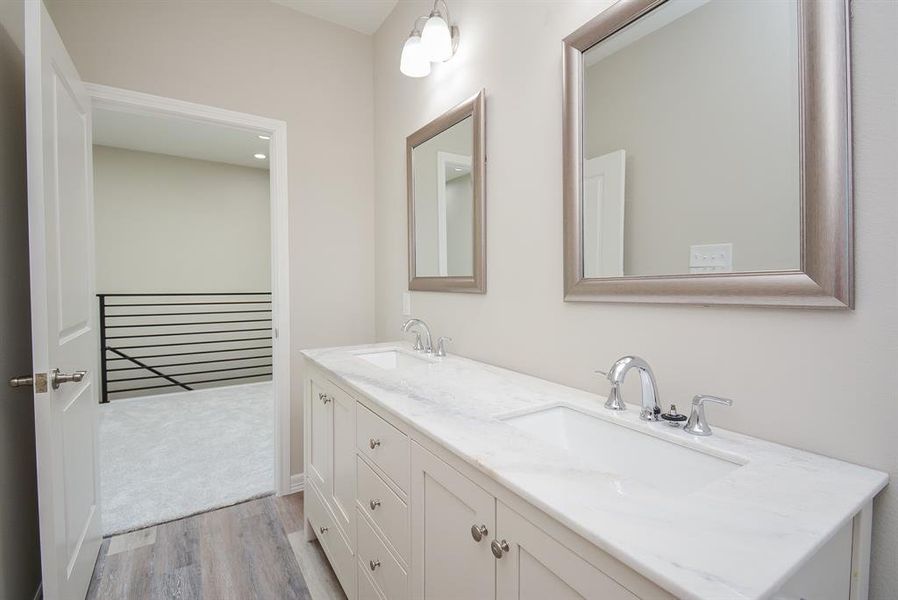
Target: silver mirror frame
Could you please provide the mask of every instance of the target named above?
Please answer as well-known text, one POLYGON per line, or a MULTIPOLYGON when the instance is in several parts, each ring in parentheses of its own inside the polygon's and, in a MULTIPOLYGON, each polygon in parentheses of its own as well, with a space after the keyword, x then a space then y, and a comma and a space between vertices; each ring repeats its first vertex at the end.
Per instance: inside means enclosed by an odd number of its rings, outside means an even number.
POLYGON ((693 275, 585 278, 583 274, 581 207, 582 190, 583 52, 664 3, 668 0, 620 0, 564 39, 563 70, 563 195, 564 217, 564 300, 571 301, 703 304, 829 308, 853 308, 853 228, 849 35, 848 0, 797 0, 799 33, 801 188, 801 258, 799 270, 746 273, 717 273, 693 275))
POLYGON ((486 214, 485 210, 486 192, 485 182, 486 166, 485 123, 485 93, 482 89, 479 93, 438 117, 406 138, 406 148, 408 227, 408 290, 413 291, 456 292, 482 294, 486 292, 486 214), (416 260, 413 149, 468 117, 473 118, 472 173, 473 195, 473 244, 473 276, 425 277, 416 277, 416 260))

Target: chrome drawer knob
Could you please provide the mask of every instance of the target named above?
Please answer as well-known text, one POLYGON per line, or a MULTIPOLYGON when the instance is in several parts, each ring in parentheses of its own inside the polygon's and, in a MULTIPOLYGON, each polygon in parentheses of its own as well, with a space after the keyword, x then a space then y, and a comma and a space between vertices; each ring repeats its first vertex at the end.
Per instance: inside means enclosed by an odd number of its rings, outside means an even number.
POLYGON ((376 570, 377 568, 381 566, 381 562, 378 560, 372 560, 370 561, 369 562, 369 567, 372 572, 376 570))
POLYGON ((480 542, 484 537, 488 536, 488 530, 485 525, 481 524, 482 525, 472 525, 471 530, 471 534, 473 538, 476 542, 480 542))
POLYGON ((502 541, 493 540, 491 543, 491 550, 494 556, 498 559, 502 558, 504 554, 509 551, 509 546, 506 540, 503 539, 502 541))
POLYGON ((377 439, 373 438, 369 438, 369 448, 373 450, 377 447, 381 445, 381 441, 377 439))
POLYGON ((381 500, 377 499, 373 499, 369 501, 370 510, 371 508, 372 512, 374 510, 378 507, 381 506, 381 500))
POLYGON ((327 527, 323 526, 319 528, 320 533, 323 534, 327 533, 328 529, 327 527))
POLYGON ((319 392, 319 398, 322 402, 326 404, 326 403, 330 402, 331 398, 325 393, 323 392, 319 392))

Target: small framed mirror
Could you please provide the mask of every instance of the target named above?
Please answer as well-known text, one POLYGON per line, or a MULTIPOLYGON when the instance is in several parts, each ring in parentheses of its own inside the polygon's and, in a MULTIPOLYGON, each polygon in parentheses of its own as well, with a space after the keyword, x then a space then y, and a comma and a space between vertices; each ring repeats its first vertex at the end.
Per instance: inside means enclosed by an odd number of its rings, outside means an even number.
POLYGON ((477 95, 457 106, 407 137, 407 170, 409 290, 449 292, 486 293, 485 218, 485 127, 484 94, 482 90, 477 95))
POLYGON ((843 308, 853 306, 853 262, 847 0, 620 0, 564 40, 564 263, 566 301, 645 302, 843 308))

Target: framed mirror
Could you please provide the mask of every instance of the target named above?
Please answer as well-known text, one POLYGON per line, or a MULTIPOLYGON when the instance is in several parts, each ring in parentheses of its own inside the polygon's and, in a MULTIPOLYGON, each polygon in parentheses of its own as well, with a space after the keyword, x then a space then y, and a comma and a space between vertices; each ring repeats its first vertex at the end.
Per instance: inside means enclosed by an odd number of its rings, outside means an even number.
POLYGON ((451 292, 486 293, 485 186, 485 120, 484 91, 475 96, 452 109, 407 137, 407 167, 409 290, 451 292))
POLYGON ((846 308, 853 307, 853 253, 847 0, 620 0, 564 40, 564 263, 565 301, 644 302, 846 308))

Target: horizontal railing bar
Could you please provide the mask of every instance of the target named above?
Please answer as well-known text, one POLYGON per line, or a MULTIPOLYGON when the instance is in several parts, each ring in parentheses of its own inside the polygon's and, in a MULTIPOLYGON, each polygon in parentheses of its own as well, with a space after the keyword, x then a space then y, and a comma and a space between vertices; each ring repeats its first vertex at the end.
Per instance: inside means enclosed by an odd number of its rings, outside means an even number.
MULTIPOLYGON (((228 330, 208 331, 184 332, 172 333, 150 334, 123 335, 117 336, 107 336, 106 340, 143 338, 168 337, 176 336, 197 335, 212 335, 234 333, 239 333, 265 331, 269 331, 272 329, 267 327, 265 328, 252 328, 228 330)), ((219 340, 223 342, 228 340, 219 340)))
MULTIPOLYGON (((192 385, 195 385, 209 383, 214 383, 222 381, 227 381, 253 378, 271 376, 273 373, 266 373, 234 377, 188 382, 192 385)), ((170 387, 176 387, 175 384, 168 384, 164 385, 150 386, 135 388, 131 388, 115 390, 109 390, 109 394, 116 393, 120 393, 170 387)))
MULTIPOLYGON (((196 375, 223 372, 264 368, 270 368, 273 364, 258 365, 217 369, 171 373, 165 374, 174 377, 182 377, 192 375, 196 375)), ((109 379, 107 383, 112 383, 128 381, 133 381, 147 379, 161 379, 165 377, 158 375, 145 376, 115 379, 109 379)), ((184 381, 185 384, 192 384, 192 381, 184 381)))
POLYGON ((107 304, 105 308, 135 307, 140 306, 179 306, 202 305, 226 305, 249 304, 270 304, 272 300, 258 300, 256 301, 220 301, 198 302, 182 302, 160 303, 139 303, 117 304, 107 304))
MULTIPOLYGON (((150 365, 154 368, 160 369, 165 368, 181 366, 185 366, 203 364, 208 364, 239 361, 263 359, 267 360, 271 359, 271 353, 265 355, 242 357, 238 357, 199 361, 194 361, 156 365, 150 365)), ((136 370, 146 370, 142 367, 124 367, 120 368, 107 369, 107 372, 112 372, 136 370)), ((167 357, 172 355, 159 355, 167 357)))
MULTIPOLYGON (((187 352, 179 353, 170 353, 151 355, 135 356, 136 359, 155 358, 180 356, 197 355, 232 352, 241 352, 255 350, 267 350, 272 349, 272 346, 260 346, 256 347, 225 349, 187 352)), ((108 358, 107 361, 120 360, 126 360, 121 358, 108 358)), ((259 338, 262 339, 269 339, 267 338, 259 338)))
POLYGON ((141 297, 164 296, 234 296, 257 295, 270 295, 273 293, 269 291, 265 292, 193 292, 171 293, 103 293, 97 294, 97 297, 141 297))
MULTIPOLYGON (((210 344, 219 344, 249 341, 260 341, 271 340, 271 336, 267 337, 241 338, 234 339, 201 341, 182 342, 159 344, 134 345, 128 346, 120 346, 115 348, 107 347, 108 350, 121 349, 131 349, 146 348, 163 347, 210 344)), ((241 349, 233 349, 237 350, 241 349)))
MULTIPOLYGON (((143 324, 121 325, 107 325, 105 329, 118 328, 134 328, 157 327, 188 326, 198 325, 221 324, 249 323, 264 322, 271 322, 273 319, 245 319, 241 320, 207 321, 175 323, 157 323, 143 324)), ((107 339, 116 339, 111 337, 107 337, 107 339)), ((175 334, 165 334, 168 335, 177 335, 175 334)), ((184 332, 187 333, 195 333, 193 332, 184 332)))
POLYGON ((226 311, 204 311, 182 312, 145 313, 119 314, 106 314, 105 318, 140 317, 184 316, 203 315, 228 314, 261 313, 272 312, 272 309, 267 309, 230 310, 226 311))

